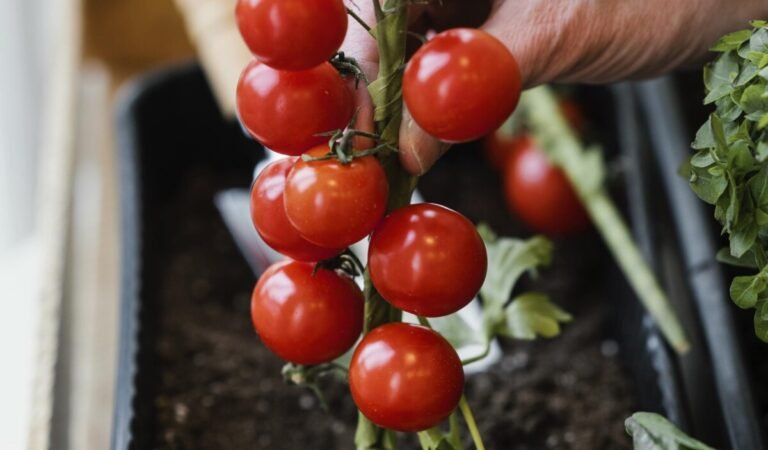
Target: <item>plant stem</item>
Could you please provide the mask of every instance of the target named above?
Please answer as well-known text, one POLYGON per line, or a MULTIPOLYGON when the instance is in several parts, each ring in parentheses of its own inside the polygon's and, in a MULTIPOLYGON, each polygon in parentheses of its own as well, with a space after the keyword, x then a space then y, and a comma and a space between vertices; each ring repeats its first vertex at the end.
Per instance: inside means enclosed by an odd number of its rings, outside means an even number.
MULTIPOLYGON (((405 58, 405 47, 407 24, 407 0, 387 0, 383 10, 378 0, 372 0, 377 22, 376 26, 371 31, 379 49, 379 71, 377 79, 368 86, 375 107, 374 118, 377 133, 382 143, 398 149, 399 128, 402 117, 402 69, 405 58)), ((400 165, 396 152, 382 152, 377 154, 388 176, 389 186, 388 211, 409 204, 412 193, 416 183, 416 178, 408 175, 400 165)), ((365 270, 364 278, 365 312, 363 333, 367 333, 381 324, 401 320, 401 312, 387 303, 377 292, 371 281, 369 270, 365 270)), ((355 439, 358 450, 387 449, 395 447, 394 434, 376 426, 360 413, 355 439)))
POLYGON ((462 441, 461 443, 460 431, 458 421, 458 415, 455 410, 449 417, 449 440, 454 450, 465 450, 462 441))
POLYGON ((633 240, 630 231, 603 186, 603 164, 601 152, 595 150, 585 151, 572 130, 560 112, 556 98, 549 88, 543 86, 528 91, 523 95, 521 102, 536 140, 551 160, 564 171, 603 238, 636 294, 656 322, 665 338, 677 352, 684 353, 690 348, 682 327, 669 301, 633 240))
POLYGON ((481 360, 488 356, 489 352, 490 353, 492 341, 493 337, 488 337, 485 341, 484 347, 481 353, 477 355, 467 358, 461 361, 462 365, 466 366, 470 364, 481 360))
POLYGON ((463 394, 459 403, 459 407, 461 411, 471 435, 475 446, 477 450, 486 450, 481 436, 474 417, 471 409, 463 394))

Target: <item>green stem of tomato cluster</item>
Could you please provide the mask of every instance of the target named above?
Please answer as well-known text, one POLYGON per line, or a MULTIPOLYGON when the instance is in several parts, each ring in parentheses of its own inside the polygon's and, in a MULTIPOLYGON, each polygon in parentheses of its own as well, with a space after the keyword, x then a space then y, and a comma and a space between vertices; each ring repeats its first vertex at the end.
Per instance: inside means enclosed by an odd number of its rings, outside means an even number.
MULTIPOLYGON (((407 34, 407 20, 408 0, 385 0, 382 7, 378 0, 372 0, 377 23, 375 27, 365 27, 377 41, 379 52, 379 72, 376 80, 368 86, 374 105, 374 119, 377 134, 381 143, 392 148, 398 148, 399 129, 402 118, 402 75, 405 62, 405 49, 407 34)), ((403 169, 395 152, 384 151, 377 154, 387 174, 390 188, 388 203, 388 211, 409 205, 418 178, 410 175, 403 169)), ((364 276, 365 316, 363 333, 367 333, 378 326, 403 319, 401 311, 388 304, 377 292, 366 269, 364 276)), ((356 444, 359 450, 384 449, 395 449, 394 433, 377 427, 360 413, 356 435, 356 444)), ((472 412, 463 395, 459 406, 477 449, 484 450, 484 446, 472 412)), ((450 418, 450 439, 456 450, 462 450, 457 423, 456 412, 450 418)), ((348 11, 354 20, 361 20, 355 13, 348 11)), ((424 325, 429 325, 426 319, 420 319, 424 325)))
POLYGON ((543 86, 525 92, 520 102, 528 118, 528 124, 541 148, 545 149, 550 159, 565 172, 593 221, 636 294, 654 319, 665 338, 680 354, 688 350, 689 344, 682 327, 669 301, 633 240, 630 232, 604 187, 602 178, 603 164, 600 151, 585 151, 560 112, 556 98, 549 88, 543 86))

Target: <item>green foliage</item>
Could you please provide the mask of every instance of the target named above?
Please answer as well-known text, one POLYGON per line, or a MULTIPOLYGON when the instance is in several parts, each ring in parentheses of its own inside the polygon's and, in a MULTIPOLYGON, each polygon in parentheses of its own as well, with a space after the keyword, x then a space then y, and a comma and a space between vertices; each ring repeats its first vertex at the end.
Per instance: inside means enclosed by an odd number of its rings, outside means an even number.
POLYGON ((506 321, 495 329, 496 334, 513 338, 531 340, 539 336, 549 338, 554 337, 560 334, 560 324, 571 321, 572 316, 551 302, 546 295, 539 293, 525 293, 514 299, 506 309, 506 321))
POLYGON ((632 437, 635 450, 716 450, 697 440, 692 438, 681 431, 671 423, 664 417, 654 413, 642 412, 637 412, 625 421, 625 427, 628 434, 632 437))
POLYGON ((768 320, 765 316, 765 300, 768 296, 768 276, 765 272, 768 261, 765 254, 768 247, 768 27, 764 21, 753 21, 753 29, 734 32, 723 37, 711 50, 722 53, 704 69, 704 81, 707 93, 704 102, 715 106, 715 110, 698 131, 692 146, 696 151, 682 170, 697 196, 714 207, 714 215, 729 238, 729 249, 717 255, 719 260, 739 266, 760 269, 757 275, 737 277, 733 280, 730 291, 733 300, 740 308, 755 308, 755 329, 759 338, 768 342, 768 320))
POLYGON ((538 268, 549 265, 551 261, 552 243, 542 236, 535 236, 527 240, 496 237, 485 225, 479 227, 485 242, 488 254, 488 272, 480 293, 484 302, 484 322, 487 336, 497 335, 519 339, 534 339, 538 337, 555 338, 560 332, 560 324, 572 320, 572 316, 552 303, 544 293, 523 293, 509 302, 514 287, 520 276, 527 271, 535 274, 538 268))

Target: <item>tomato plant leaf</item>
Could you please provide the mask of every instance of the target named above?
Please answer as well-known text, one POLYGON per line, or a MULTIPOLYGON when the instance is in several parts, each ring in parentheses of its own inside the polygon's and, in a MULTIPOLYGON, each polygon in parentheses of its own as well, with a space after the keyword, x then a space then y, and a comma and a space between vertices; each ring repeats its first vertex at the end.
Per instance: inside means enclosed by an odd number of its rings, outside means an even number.
POLYGON ((528 271, 533 272, 540 267, 550 265, 553 246, 549 240, 541 236, 535 236, 527 240, 508 238, 500 238, 494 235, 487 225, 482 224, 477 228, 485 242, 488 255, 488 271, 480 292, 487 309, 501 309, 506 304, 510 297, 514 286, 521 275, 528 271))
POLYGON ((471 345, 485 345, 485 336, 473 328, 458 314, 451 314, 446 316, 429 319, 432 327, 445 337, 453 347, 457 349, 471 345))
POLYGON ((436 428, 432 428, 418 433, 417 434, 422 450, 457 450, 446 435, 436 428))
POLYGON ((715 450, 715 449, 691 437, 684 433, 662 416, 654 413, 642 412, 635 413, 625 421, 625 428, 628 434, 632 437, 635 450, 715 450))
POLYGON ((551 302, 546 294, 536 293, 525 293, 515 298, 506 309, 505 321, 496 325, 496 333, 503 336, 519 339, 531 340, 540 337, 550 338, 558 335, 561 329, 559 324, 569 322, 573 319, 571 315, 551 302))
POLYGON ((398 438, 394 432, 380 428, 368 420, 362 413, 358 412, 358 423, 354 440, 357 450, 397 450, 396 440, 398 438))

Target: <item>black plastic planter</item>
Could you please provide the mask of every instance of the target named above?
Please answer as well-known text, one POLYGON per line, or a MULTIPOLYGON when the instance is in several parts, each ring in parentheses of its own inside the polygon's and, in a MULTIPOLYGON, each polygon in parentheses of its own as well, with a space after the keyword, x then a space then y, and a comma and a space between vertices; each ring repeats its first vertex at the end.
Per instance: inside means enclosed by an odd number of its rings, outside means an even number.
MULTIPOLYGON (((118 148, 120 152, 123 224, 122 250, 123 264, 120 347, 112 448, 116 450, 154 448, 154 419, 160 361, 153 357, 152 350, 158 331, 157 315, 164 307, 154 294, 164 288, 163 275, 168 269, 150 256, 152 250, 175 238, 172 234, 161 234, 152 229, 155 217, 164 214, 168 196, 182 179, 196 173, 225 171, 242 187, 249 185, 252 167, 262 154, 258 146, 244 137, 237 124, 223 120, 198 66, 184 66, 154 74, 137 81, 125 91, 118 112, 118 148)), ((694 350, 682 363, 662 341, 614 264, 602 264, 600 271, 592 274, 588 282, 599 285, 602 298, 615 313, 612 328, 636 389, 636 403, 640 409, 659 412, 668 416, 701 439, 724 448, 728 446, 716 399, 711 393, 715 386, 706 348, 702 343, 697 314, 687 314, 694 350), (700 374, 695 380, 684 375, 692 372, 700 374)), ((638 239, 647 256, 654 264, 661 261, 673 267, 661 266, 662 279, 673 280, 664 273, 684 270, 683 259, 675 247, 659 247, 660 232, 647 204, 654 195, 654 179, 646 177, 650 143, 646 141, 638 121, 636 108, 626 86, 612 90, 589 88, 580 93, 582 102, 597 115, 602 134, 601 139, 609 150, 621 148, 621 155, 630 161, 622 189, 629 197, 629 214, 638 239)), ((467 184, 454 183, 455 189, 474 189, 471 172, 474 166, 466 158, 459 155, 452 169, 438 169, 423 181, 443 176, 462 176, 467 184)), ((688 313, 696 307, 684 285, 675 288, 677 308, 688 313)), ((474 219, 483 219, 483 208, 478 206, 467 214, 474 219)), ((450 200, 454 190, 443 188, 434 195, 450 200)))

